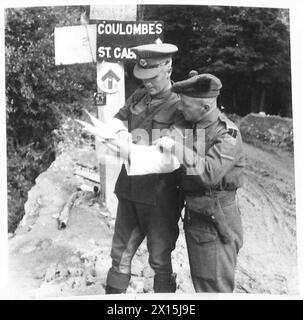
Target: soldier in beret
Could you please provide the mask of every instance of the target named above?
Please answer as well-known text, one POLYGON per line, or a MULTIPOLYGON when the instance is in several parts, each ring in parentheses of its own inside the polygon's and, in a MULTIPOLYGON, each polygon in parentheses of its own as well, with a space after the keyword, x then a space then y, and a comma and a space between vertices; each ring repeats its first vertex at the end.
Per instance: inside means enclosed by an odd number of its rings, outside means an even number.
MULTIPOLYGON (((111 252, 112 264, 107 276, 106 285, 106 293, 125 293, 130 281, 132 259, 138 248, 146 236, 150 267, 155 271, 154 282, 154 292, 175 292, 176 288, 175 276, 172 269, 171 258, 171 253, 174 249, 179 232, 178 225, 180 214, 180 206, 176 200, 179 196, 176 172, 161 174, 152 174, 141 176, 128 176, 124 164, 114 188, 119 201, 111 252)), ((180 99, 178 95, 171 91, 172 55, 179 49, 171 44, 161 43, 138 46, 133 49, 137 56, 137 62, 133 71, 135 77, 142 80, 142 85, 128 99, 124 107, 117 113, 116 118, 128 122, 128 129, 132 134, 133 143, 140 145, 150 145, 152 141, 152 130, 169 128, 175 121, 176 116, 181 113, 177 110, 180 99)))
MULTIPOLYGON (((181 185, 185 195, 185 212, 184 227, 192 279, 196 292, 232 292, 234 288, 234 278, 238 252, 242 245, 242 226, 240 213, 236 198, 236 191, 242 184, 242 176, 245 159, 240 131, 217 107, 217 97, 222 86, 221 81, 212 74, 198 74, 192 71, 190 79, 175 83, 172 87, 172 91, 179 94, 182 102, 179 107, 185 118, 192 126, 192 136, 183 136, 183 143, 177 142, 168 137, 163 137, 157 141, 157 146, 163 150, 169 151, 173 147, 176 155, 183 168, 182 181, 181 185), (187 147, 189 137, 193 142, 193 148, 187 147)), ((174 125, 171 132, 181 129, 174 125)))

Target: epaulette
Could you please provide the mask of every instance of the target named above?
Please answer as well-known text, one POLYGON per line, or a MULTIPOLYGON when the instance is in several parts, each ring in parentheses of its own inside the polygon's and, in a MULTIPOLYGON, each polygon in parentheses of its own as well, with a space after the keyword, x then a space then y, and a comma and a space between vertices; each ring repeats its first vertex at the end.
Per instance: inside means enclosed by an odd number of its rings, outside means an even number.
POLYGON ((223 114, 222 113, 219 115, 219 119, 224 123, 225 123, 226 129, 227 129, 229 134, 233 134, 237 135, 235 134, 238 134, 233 132, 239 132, 239 130, 237 126, 223 114))

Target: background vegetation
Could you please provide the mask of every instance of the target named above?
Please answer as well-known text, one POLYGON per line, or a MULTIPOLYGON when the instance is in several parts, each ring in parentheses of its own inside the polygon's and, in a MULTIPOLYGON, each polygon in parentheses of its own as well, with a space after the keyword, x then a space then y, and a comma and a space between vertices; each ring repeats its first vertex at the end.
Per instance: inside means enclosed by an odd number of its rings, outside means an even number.
MULTIPOLYGON (((96 90, 96 69, 94 64, 82 64, 67 66, 54 66, 54 27, 80 24, 81 7, 63 7, 46 7, 6 9, 5 35, 7 140, 8 194, 9 231, 13 232, 23 215, 23 205, 27 198, 27 194, 39 173, 45 170, 55 158, 55 146, 58 141, 58 136, 54 134, 66 116, 79 117, 84 106, 91 106, 93 94, 96 90)), ((267 113, 291 117, 290 45, 289 40, 289 24, 288 11, 279 9, 203 6, 139 6, 139 17, 145 20, 164 20, 164 40, 178 45, 179 51, 174 60, 173 81, 185 78, 191 69, 215 74, 222 79, 223 86, 221 101, 227 112, 242 115, 252 112, 263 111, 267 113)), ((137 84, 132 75, 132 63, 127 63, 126 68, 126 95, 127 97, 137 84)))
POLYGON ((279 114, 283 116, 291 116, 290 48, 288 10, 264 8, 227 7, 207 6, 149 6, 144 8, 144 16, 145 20, 154 19, 164 20, 165 25, 164 40, 176 44, 180 49, 174 64, 175 76, 178 80, 184 78, 190 69, 195 69, 201 72, 210 72, 218 76, 223 81, 223 89, 221 93, 222 103, 229 112, 244 115, 250 112, 256 112, 263 111, 270 114, 279 114))

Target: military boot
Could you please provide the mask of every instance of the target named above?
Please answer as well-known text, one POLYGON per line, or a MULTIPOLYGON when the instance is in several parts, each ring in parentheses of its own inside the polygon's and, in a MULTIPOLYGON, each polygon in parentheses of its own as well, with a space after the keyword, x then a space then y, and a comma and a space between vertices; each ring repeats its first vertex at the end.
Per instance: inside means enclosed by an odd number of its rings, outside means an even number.
POLYGON ((176 275, 177 274, 173 273, 169 275, 162 275, 156 274, 154 278, 154 292, 157 293, 174 293, 176 290, 176 275))
POLYGON ((126 293, 126 289, 122 290, 117 288, 112 287, 108 285, 106 285, 105 292, 105 294, 119 294, 126 293))

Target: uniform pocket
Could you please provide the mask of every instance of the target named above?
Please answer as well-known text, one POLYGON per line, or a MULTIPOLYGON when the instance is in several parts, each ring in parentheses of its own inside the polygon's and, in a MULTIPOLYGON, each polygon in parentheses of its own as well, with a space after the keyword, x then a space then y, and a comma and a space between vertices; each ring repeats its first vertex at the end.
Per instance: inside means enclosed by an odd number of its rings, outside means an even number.
POLYGON ((235 243, 237 253, 243 245, 243 230, 242 221, 239 209, 236 203, 232 203, 221 206, 222 211, 224 214, 230 230, 234 241, 235 243))
POLYGON ((197 228, 193 228, 191 227, 186 229, 189 235, 192 239, 194 241, 198 244, 208 243, 216 240, 217 239, 217 235, 215 232, 211 232, 197 228))
POLYGON ((210 221, 210 217, 214 212, 216 208, 216 203, 214 199, 208 196, 194 197, 187 196, 186 199, 187 208, 190 210, 199 214, 210 221))
POLYGON ((185 230, 185 234, 188 252, 191 272, 192 275, 198 277, 205 279, 212 280, 216 281, 217 267, 217 246, 218 244, 217 239, 218 237, 216 231, 213 232, 207 231, 205 229, 193 227, 186 227, 185 230))

